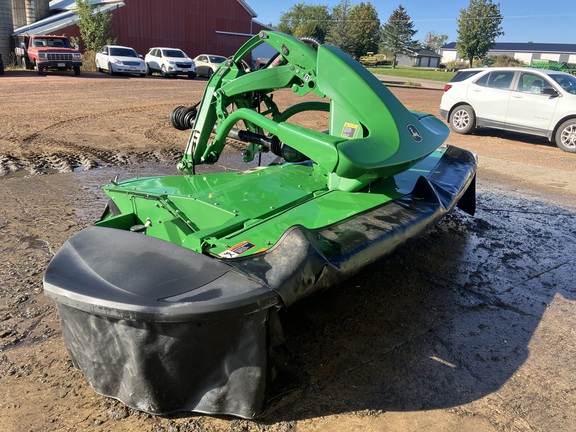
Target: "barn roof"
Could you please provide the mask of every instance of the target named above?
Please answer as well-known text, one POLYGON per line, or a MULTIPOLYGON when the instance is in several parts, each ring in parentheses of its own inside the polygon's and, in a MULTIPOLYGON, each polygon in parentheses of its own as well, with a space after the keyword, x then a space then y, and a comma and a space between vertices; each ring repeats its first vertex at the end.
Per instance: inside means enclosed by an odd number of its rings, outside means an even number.
MULTIPOLYGON (((16 36, 24 34, 34 35, 39 34, 49 34, 77 23, 79 19, 75 12, 76 8, 76 0, 52 0, 49 4, 52 15, 44 19, 38 21, 32 24, 15 29, 12 35, 16 36)), ((124 2, 116 0, 91 0, 92 3, 101 6, 96 11, 111 11, 117 8, 125 6, 124 2)), ((249 14, 253 18, 257 17, 255 11, 243 0, 236 0, 249 14)))
MULTIPOLYGON (((53 0, 49 2, 50 9, 52 12, 56 11, 71 10, 76 9, 76 0, 53 0)), ((98 4, 113 3, 118 3, 118 0, 90 0, 91 3, 98 5, 98 4)))
MULTIPOLYGON (((70 26, 77 23, 79 19, 74 9, 69 9, 63 8, 60 12, 38 21, 32 24, 15 29, 12 35, 16 36, 25 34, 34 35, 50 34, 59 30, 70 26)), ((110 2, 108 1, 94 0, 94 3, 101 3, 101 7, 97 10, 104 12, 113 10, 125 6, 124 2, 118 1, 110 2)), ((52 9, 52 3, 63 3, 69 0, 59 0, 50 2, 51 11, 52 9)), ((74 0, 70 0, 73 4, 74 0)))
MULTIPOLYGON (((75 0, 51 0, 50 3, 50 11, 56 11, 69 10, 76 9, 75 0)), ((256 12, 247 4, 245 0, 237 0, 238 2, 253 18, 257 17, 256 12)), ((95 4, 114 3, 118 3, 118 0, 91 0, 91 2, 95 4)))
POLYGON ((434 51, 426 49, 421 49, 416 51, 416 55, 422 57, 428 57, 437 58, 441 58, 441 56, 437 53, 434 51))

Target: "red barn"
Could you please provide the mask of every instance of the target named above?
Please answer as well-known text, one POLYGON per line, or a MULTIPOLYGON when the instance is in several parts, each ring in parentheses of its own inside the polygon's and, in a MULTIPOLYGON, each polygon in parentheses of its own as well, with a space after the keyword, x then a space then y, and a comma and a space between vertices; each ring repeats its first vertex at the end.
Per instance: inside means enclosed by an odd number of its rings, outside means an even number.
POLYGON ((227 56, 233 54, 247 39, 247 35, 255 34, 264 27, 252 21, 256 16, 255 12, 242 0, 124 0, 125 6, 113 11, 113 34, 117 37, 118 43, 131 46, 143 54, 152 46, 172 46, 179 47, 192 56, 202 53, 212 53, 227 56))
MULTIPOLYGON (((112 25, 112 34, 118 44, 130 46, 141 54, 145 54, 150 47, 159 46, 178 47, 192 57, 202 53, 208 53, 228 56, 232 54, 252 35, 267 27, 255 21, 256 14, 244 0, 125 0, 121 1, 101 0, 92 1, 104 10, 111 11, 113 16, 112 25)), ((50 16, 34 23, 16 29, 13 35, 24 34, 65 34, 69 36, 78 36, 77 18, 74 12, 75 0, 58 0, 50 2, 50 16)))

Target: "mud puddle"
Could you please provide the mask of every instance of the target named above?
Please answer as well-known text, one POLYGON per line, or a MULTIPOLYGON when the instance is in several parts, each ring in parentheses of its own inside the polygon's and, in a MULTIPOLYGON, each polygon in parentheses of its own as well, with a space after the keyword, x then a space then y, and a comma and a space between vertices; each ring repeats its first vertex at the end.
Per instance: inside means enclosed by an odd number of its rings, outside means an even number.
MULTIPOLYGON (((2 197, 9 209, 0 222, 1 252, 5 264, 0 271, 0 383, 7 402, 0 406, 5 430, 64 430, 214 430, 281 431, 288 430, 351 430, 359 424, 378 430, 391 422, 414 420, 416 413, 443 423, 441 430, 510 430, 575 430, 576 418, 571 409, 576 403, 574 328, 576 324, 576 290, 571 280, 576 271, 575 214, 566 208, 485 182, 479 184, 478 211, 474 218, 457 211, 420 238, 337 287, 295 305, 281 314, 287 341, 286 362, 272 388, 266 417, 257 422, 196 416, 153 417, 125 408, 121 403, 94 394, 79 371, 74 371, 63 347, 53 304, 41 294, 41 275, 49 259, 66 239, 98 218, 107 200, 100 188, 111 179, 177 174, 173 165, 151 164, 96 169, 84 172, 3 180, 2 197), (21 391, 34 388, 34 399, 21 391)), ((217 169, 236 169, 241 162, 238 155, 224 156, 217 169)))

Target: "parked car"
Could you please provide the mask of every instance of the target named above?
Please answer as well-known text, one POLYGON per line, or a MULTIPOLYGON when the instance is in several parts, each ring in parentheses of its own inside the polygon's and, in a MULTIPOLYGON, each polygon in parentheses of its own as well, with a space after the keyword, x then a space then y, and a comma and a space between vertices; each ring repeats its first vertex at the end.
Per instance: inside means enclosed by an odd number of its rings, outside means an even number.
POLYGON ((207 54, 202 54, 193 59, 196 65, 196 73, 201 76, 211 77, 221 64, 226 61, 226 57, 221 56, 217 55, 207 54))
POLYGON ((0 75, 4 75, 4 67, 2 55, 0 52, 0 75))
POLYGON ((110 75, 119 74, 138 74, 142 77, 145 77, 147 71, 145 63, 141 56, 132 48, 130 47, 115 45, 106 45, 96 54, 95 59, 96 67, 99 72, 106 70, 110 75))
POLYGON ((507 68, 478 68, 460 70, 445 87, 440 106, 440 115, 448 121, 454 132, 465 134, 472 132, 476 127, 486 127, 546 137, 561 149, 567 152, 576 153, 576 77, 563 72, 521 67, 507 68))
POLYGON ((149 50, 144 59, 148 69, 148 74, 152 74, 154 72, 160 72, 163 77, 167 77, 179 75, 187 75, 189 79, 194 79, 196 76, 196 66, 194 61, 185 54, 182 50, 175 48, 156 47, 149 50))

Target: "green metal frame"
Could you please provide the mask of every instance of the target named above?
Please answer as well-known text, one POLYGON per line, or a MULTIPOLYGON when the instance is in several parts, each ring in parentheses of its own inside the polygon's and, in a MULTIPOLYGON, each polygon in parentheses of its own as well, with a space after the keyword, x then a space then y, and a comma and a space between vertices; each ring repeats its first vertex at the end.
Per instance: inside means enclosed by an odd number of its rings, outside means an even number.
POLYGON ((245 44, 231 59, 221 65, 208 84, 180 168, 190 174, 193 165, 204 163, 215 163, 223 150, 228 133, 238 122, 243 121, 249 131, 267 132, 310 158, 322 173, 331 175, 330 189, 360 189, 375 179, 401 172, 432 152, 445 140, 447 132, 440 122, 432 128, 422 127, 392 93, 361 65, 336 47, 320 44, 316 50, 303 42, 285 34, 269 31, 263 31, 245 44), (320 98, 329 98, 329 105, 319 103, 303 105, 282 114, 267 94, 282 88, 288 88, 301 97, 313 93, 320 98), (276 66, 257 71, 246 71, 242 61, 255 47, 266 42, 279 52, 276 66), (330 111, 329 133, 311 130, 288 122, 292 115, 308 110, 330 111), (253 105, 255 100, 263 100, 267 108, 264 112, 258 112, 253 105), (210 143, 210 135, 215 128, 215 137, 210 143))
MULTIPOLYGON (((263 31, 251 39, 220 67, 207 83, 179 169, 188 175, 129 180, 108 185, 104 189, 120 212, 116 215, 110 210, 97 225, 125 229, 137 227, 149 235, 164 239, 191 249, 223 258, 248 255, 271 248, 289 227, 298 224, 314 229, 334 224, 408 193, 426 165, 431 170, 443 150, 429 157, 444 141, 449 133, 448 127, 434 116, 407 110, 388 89, 361 65, 339 49, 328 45, 311 46, 300 40, 278 32, 263 31), (236 125, 243 125, 248 131, 268 137, 275 137, 282 143, 307 156, 309 163, 274 165, 240 172, 194 175, 196 165, 217 163, 225 146, 227 136, 236 125), (254 48, 263 43, 271 45, 279 54, 270 67, 255 71, 247 70, 244 60, 254 48), (328 132, 312 130, 291 122, 294 115, 313 111, 328 112, 328 132), (304 101, 281 112, 270 94, 277 89, 289 89, 298 96, 315 95, 319 101, 304 101)), ((257 142, 248 144, 243 159, 250 162, 257 153, 269 150, 267 146, 257 142)))

